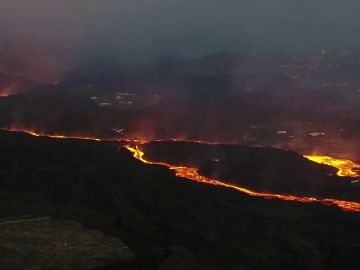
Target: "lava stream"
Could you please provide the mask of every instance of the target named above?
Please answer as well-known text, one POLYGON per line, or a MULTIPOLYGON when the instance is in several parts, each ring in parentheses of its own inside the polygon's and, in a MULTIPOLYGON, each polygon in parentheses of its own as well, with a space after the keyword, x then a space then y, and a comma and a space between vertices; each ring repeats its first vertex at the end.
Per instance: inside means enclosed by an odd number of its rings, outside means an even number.
POLYGON ((306 197, 302 197, 298 196, 256 192, 251 190, 234 185, 225 183, 215 179, 213 179, 200 175, 197 168, 186 167, 182 166, 176 166, 163 162, 155 162, 149 161, 144 158, 145 153, 140 150, 138 146, 129 146, 125 146, 131 153, 132 151, 134 157, 144 163, 148 164, 165 166, 171 170, 175 171, 176 176, 188 179, 197 182, 218 186, 229 188, 233 189, 238 191, 252 196, 261 197, 267 199, 278 199, 288 201, 294 201, 307 203, 316 202, 321 203, 325 205, 332 206, 337 206, 345 211, 352 212, 360 212, 360 203, 348 201, 339 200, 327 198, 322 199, 320 198, 306 197))
POLYGON ((37 137, 45 137, 59 139, 78 139, 87 140, 102 141, 102 139, 94 137, 78 136, 69 136, 54 134, 50 135, 48 134, 44 134, 40 132, 36 132, 31 130, 24 130, 12 128, 11 129, 7 129, 7 131, 16 132, 20 132, 24 133, 37 137))
POLYGON ((337 159, 327 156, 316 156, 304 155, 304 157, 316 163, 328 165, 334 167, 338 169, 337 175, 340 176, 345 177, 360 177, 360 174, 352 170, 355 169, 360 169, 360 165, 356 164, 349 160, 341 159, 337 159))
MULTIPOLYGON (((255 192, 248 189, 225 183, 215 179, 213 179, 200 175, 197 168, 186 167, 182 166, 176 166, 163 162, 154 162, 144 159, 144 152, 139 149, 138 146, 133 147, 128 145, 129 146, 125 146, 128 150, 132 152, 134 157, 146 164, 161 165, 175 171, 176 176, 185 178, 193 181, 229 188, 231 188, 249 195, 269 199, 278 199, 287 201, 308 202, 306 203, 315 202, 321 203, 326 205, 337 206, 345 211, 354 212, 360 212, 360 203, 327 198, 323 199, 310 197, 301 197, 297 196, 268 193, 255 192)), ((339 169, 338 176, 345 176, 358 177, 359 175, 351 169, 360 168, 360 165, 354 163, 348 160, 337 159, 325 156, 305 156, 303 156, 314 162, 329 165, 339 169)), ((93 137, 81 136, 70 136, 54 134, 51 135, 30 130, 11 128, 6 131, 21 132, 38 137, 44 137, 62 139, 78 139, 100 141, 107 141, 106 139, 93 137)), ((143 144, 149 141, 142 140, 120 139, 123 141, 130 143, 143 144)), ((116 141, 115 139, 111 141, 116 141)))

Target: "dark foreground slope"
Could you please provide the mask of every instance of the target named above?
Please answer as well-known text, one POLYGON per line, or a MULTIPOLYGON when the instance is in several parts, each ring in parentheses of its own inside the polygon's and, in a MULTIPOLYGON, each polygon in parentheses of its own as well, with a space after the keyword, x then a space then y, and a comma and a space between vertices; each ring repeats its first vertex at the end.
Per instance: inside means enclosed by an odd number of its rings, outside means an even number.
MULTIPOLYGON (((177 178, 168 170, 159 166, 151 166, 143 164, 132 158, 130 153, 123 149, 116 150, 118 146, 114 143, 100 143, 89 141, 37 138, 21 134, 0 132, 0 219, 19 218, 30 216, 49 216, 53 219, 76 221, 83 224, 85 228, 99 231, 112 237, 121 238, 136 255, 136 260, 128 263, 118 263, 96 269, 278 269, 282 268, 299 269, 355 269, 360 266, 356 255, 360 250, 359 215, 342 212, 340 209, 313 204, 305 204, 253 198, 231 190, 204 185, 177 178)), ((0 262, 5 260, 9 253, 0 253, 0 262)), ((54 263, 51 269, 62 269, 54 263)), ((74 266, 69 269, 84 269, 74 266)), ((32 264, 36 265, 36 255, 32 264)), ((56 258, 49 258, 53 263, 56 258)), ((79 237, 74 233, 73 238, 79 237)))

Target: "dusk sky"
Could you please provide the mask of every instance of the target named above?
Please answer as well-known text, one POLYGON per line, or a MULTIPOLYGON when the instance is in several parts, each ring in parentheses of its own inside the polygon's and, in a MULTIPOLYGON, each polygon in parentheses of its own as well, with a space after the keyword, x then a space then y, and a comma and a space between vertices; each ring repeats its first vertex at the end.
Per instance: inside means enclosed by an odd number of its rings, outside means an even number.
POLYGON ((360 6, 359 0, 253 0, 196 0, 93 0, 1 0, 0 9, 0 30, 6 41, 13 41, 24 39, 32 39, 50 41, 68 47, 85 47, 100 51, 105 50, 117 52, 134 50, 146 53, 165 53, 189 55, 200 55, 220 51, 251 52, 286 51, 329 48, 356 49, 360 47, 360 38, 358 34, 358 13, 360 6))

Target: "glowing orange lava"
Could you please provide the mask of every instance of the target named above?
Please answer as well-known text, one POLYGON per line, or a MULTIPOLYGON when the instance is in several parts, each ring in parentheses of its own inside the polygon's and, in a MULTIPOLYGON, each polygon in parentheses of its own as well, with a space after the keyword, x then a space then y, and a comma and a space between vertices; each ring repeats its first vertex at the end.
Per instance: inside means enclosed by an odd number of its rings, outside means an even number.
POLYGON ((58 139, 72 139, 87 140, 98 141, 96 142, 105 141, 114 141, 130 143, 142 144, 149 143, 149 141, 136 139, 132 139, 122 138, 118 139, 114 138, 102 138, 94 137, 83 135, 69 135, 51 134, 33 130, 24 128, 25 129, 14 127, 13 127, 6 129, 0 128, 0 130, 3 130, 11 132, 18 132, 27 134, 32 136, 39 137, 44 137, 58 139))
POLYGON ((28 134, 33 136, 40 137, 44 137, 62 139, 78 139, 87 140, 102 141, 102 139, 94 137, 78 136, 69 136, 54 134, 45 134, 43 133, 25 129, 9 128, 11 129, 7 129, 7 131, 16 132, 20 132, 28 134))
POLYGON ((225 183, 215 179, 213 179, 200 175, 197 168, 186 167, 182 166, 176 166, 163 162, 155 162, 149 161, 144 158, 145 153, 140 150, 138 146, 125 146, 131 153, 132 151, 134 157, 142 162, 147 164, 160 165, 164 166, 170 169, 175 171, 177 177, 181 177, 197 182, 218 186, 229 188, 233 189, 238 191, 252 196, 261 197, 267 199, 278 199, 288 201, 293 201, 311 203, 317 202, 326 205, 333 206, 337 206, 345 211, 354 212, 360 212, 360 203, 348 201, 339 200, 327 198, 322 199, 320 198, 306 197, 302 197, 298 196, 277 194, 256 192, 245 188, 239 187, 235 185, 225 183))
MULTIPOLYGON (((155 165, 160 165, 168 168, 176 172, 176 176, 188 179, 196 182, 229 188, 233 189, 251 196, 260 197, 267 199, 278 199, 286 201, 292 201, 308 203, 315 202, 331 206, 337 206, 345 211, 354 212, 360 212, 360 203, 326 198, 301 197, 299 196, 278 194, 257 192, 234 185, 225 183, 215 179, 213 179, 200 175, 197 168, 171 165, 165 162, 157 162, 149 161, 144 158, 144 152, 139 149, 138 145, 148 143, 148 141, 142 140, 122 139, 118 141, 122 141, 133 144, 138 144, 135 146, 126 145, 125 148, 132 152, 134 157, 144 163, 155 165)), ((348 160, 339 160, 325 156, 303 156, 310 160, 318 163, 330 165, 339 169, 338 176, 350 176, 355 177, 358 175, 351 169, 360 168, 360 165, 354 163, 348 160)), ((100 141, 110 141, 106 139, 93 137, 81 136, 70 136, 54 134, 45 134, 43 133, 25 129, 21 129, 11 128, 6 131, 21 132, 38 137, 44 137, 62 139, 76 139, 100 141)), ((114 138, 111 141, 116 141, 114 138)))
POLYGON ((360 177, 359 173, 353 171, 353 169, 360 169, 360 165, 356 164, 349 160, 341 159, 337 159, 327 156, 318 156, 304 155, 304 157, 314 162, 321 164, 329 165, 338 169, 337 175, 339 176, 356 177, 360 177))

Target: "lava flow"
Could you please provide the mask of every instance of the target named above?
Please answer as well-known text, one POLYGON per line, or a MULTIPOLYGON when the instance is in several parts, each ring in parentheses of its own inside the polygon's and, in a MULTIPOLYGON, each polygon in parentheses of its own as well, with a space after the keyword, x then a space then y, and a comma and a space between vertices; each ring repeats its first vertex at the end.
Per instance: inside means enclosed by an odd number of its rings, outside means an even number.
POLYGON ((80 136, 69 136, 54 134, 46 134, 41 132, 37 132, 32 130, 23 129, 11 128, 9 129, 3 129, 5 130, 13 132, 19 132, 24 133, 37 137, 45 137, 57 139, 78 139, 87 140, 102 141, 103 139, 98 138, 94 137, 80 136))
POLYGON ((360 177, 360 174, 352 170, 355 169, 360 169, 360 165, 356 164, 349 160, 341 159, 337 159, 327 156, 316 156, 304 155, 304 157, 314 162, 321 164, 328 165, 334 167, 338 169, 337 175, 340 176, 345 177, 360 177))
POLYGON ((278 199, 288 201, 293 201, 307 203, 315 202, 330 206, 337 206, 345 211, 352 212, 360 212, 360 203, 326 198, 300 197, 300 196, 265 193, 257 192, 244 188, 234 185, 225 183, 215 179, 213 179, 200 175, 197 168, 186 167, 182 166, 177 166, 173 165, 163 162, 157 162, 149 161, 144 158, 145 153, 136 146, 129 146, 125 146, 131 153, 132 151, 134 157, 144 163, 148 164, 165 166, 171 170, 175 171, 176 176, 188 179, 192 181, 218 186, 229 188, 233 189, 238 191, 252 196, 261 197, 267 199, 278 199))
MULTIPOLYGON (((331 206, 337 206, 345 211, 354 212, 360 212, 360 203, 348 201, 325 198, 302 197, 298 196, 258 192, 230 184, 226 183, 200 175, 197 168, 171 165, 171 164, 164 162, 159 162, 149 161, 144 158, 145 153, 139 149, 138 145, 134 146, 127 145, 125 148, 132 152, 134 157, 144 163, 155 165, 160 165, 168 168, 176 172, 176 176, 188 179, 196 182, 233 189, 251 196, 260 197, 267 199, 278 199, 286 201, 292 201, 308 203, 315 202, 331 206)), ((360 165, 354 163, 348 160, 338 160, 330 157, 320 156, 303 156, 310 160, 319 163, 330 165, 339 169, 338 176, 350 176, 355 177, 359 176, 351 169, 360 168, 360 165)), ((60 139, 78 139, 100 141, 105 141, 107 140, 94 137, 78 136, 69 136, 53 134, 51 135, 29 130, 8 129, 8 131, 28 133, 27 134, 38 137, 44 136, 44 137, 60 139)), ((129 143, 143 144, 148 142, 146 141, 132 140, 126 139, 120 139, 129 143)))

